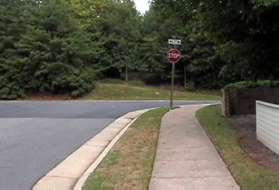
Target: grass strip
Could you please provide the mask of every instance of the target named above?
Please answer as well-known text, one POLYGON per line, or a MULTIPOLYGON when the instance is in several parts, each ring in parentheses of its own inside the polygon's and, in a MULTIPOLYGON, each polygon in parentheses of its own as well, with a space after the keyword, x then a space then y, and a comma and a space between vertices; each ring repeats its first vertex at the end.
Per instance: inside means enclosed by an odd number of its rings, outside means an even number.
POLYGON ((84 190, 147 190, 152 173, 153 164, 155 157, 161 121, 162 117, 169 110, 164 108, 153 110, 142 115, 127 131, 106 157, 97 169, 88 179, 83 189, 84 190))
POLYGON ((279 173, 273 171, 258 164, 253 160, 249 156, 241 147, 239 143, 239 138, 236 132, 232 127, 227 119, 222 116, 220 106, 209 106, 198 111, 196 116, 216 146, 217 149, 229 167, 238 184, 239 184, 242 190, 279 190, 279 173))

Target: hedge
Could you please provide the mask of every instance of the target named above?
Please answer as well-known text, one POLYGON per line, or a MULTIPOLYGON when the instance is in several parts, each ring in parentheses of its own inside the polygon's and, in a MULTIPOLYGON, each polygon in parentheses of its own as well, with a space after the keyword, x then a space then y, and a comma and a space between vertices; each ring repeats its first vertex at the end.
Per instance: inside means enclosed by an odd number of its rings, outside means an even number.
POLYGON ((247 89, 251 88, 268 87, 279 87, 279 81, 267 80, 260 80, 256 81, 243 81, 235 83, 233 83, 229 84, 224 87, 225 90, 232 89, 247 89))

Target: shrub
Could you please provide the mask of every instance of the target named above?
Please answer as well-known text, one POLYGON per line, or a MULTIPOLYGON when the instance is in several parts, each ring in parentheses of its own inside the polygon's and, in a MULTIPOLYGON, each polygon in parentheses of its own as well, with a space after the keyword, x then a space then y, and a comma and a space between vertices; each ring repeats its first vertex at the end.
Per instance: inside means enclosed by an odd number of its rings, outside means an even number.
POLYGON ((17 84, 19 83, 7 81, 5 78, 1 77, 0 80, 0 99, 5 100, 11 100, 24 97, 25 95, 25 91, 22 87, 17 84))
POLYGON ((255 82, 253 81, 243 81, 235 83, 233 83, 229 84, 224 87, 225 90, 230 89, 246 89, 250 88, 267 87, 279 87, 279 81, 267 80, 260 80, 255 82))

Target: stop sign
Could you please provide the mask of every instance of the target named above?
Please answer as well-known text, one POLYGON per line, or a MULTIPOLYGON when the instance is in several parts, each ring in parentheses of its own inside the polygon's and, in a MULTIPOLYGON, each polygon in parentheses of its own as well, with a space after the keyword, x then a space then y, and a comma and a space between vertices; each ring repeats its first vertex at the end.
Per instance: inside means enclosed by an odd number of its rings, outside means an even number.
POLYGON ((181 52, 177 49, 170 49, 168 53, 168 59, 170 63, 175 64, 179 62, 181 60, 182 56, 181 52))

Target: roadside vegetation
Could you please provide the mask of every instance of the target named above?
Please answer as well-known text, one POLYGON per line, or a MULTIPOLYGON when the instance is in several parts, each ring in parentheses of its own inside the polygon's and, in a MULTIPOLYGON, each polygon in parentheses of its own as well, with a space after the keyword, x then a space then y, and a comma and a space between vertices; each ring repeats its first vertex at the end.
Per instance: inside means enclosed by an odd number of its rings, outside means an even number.
POLYGON ((263 166, 259 164, 254 160, 249 157, 248 153, 243 150, 239 142, 239 137, 237 133, 230 123, 228 119, 224 118, 221 114, 220 106, 209 106, 198 111, 196 116, 201 124, 207 132, 219 152, 228 166, 233 175, 240 186, 242 190, 279 190, 279 172, 268 168, 263 166))
MULTIPOLYGON (((137 81, 125 82, 118 80, 107 80, 105 81, 101 81, 96 84, 96 89, 89 94, 84 97, 85 99, 102 100, 164 100, 169 99, 169 87, 164 86, 158 87, 152 86, 148 86, 141 82, 137 81)), ((178 100, 220 100, 220 91, 209 90, 205 91, 206 90, 189 91, 184 89, 180 86, 175 92, 174 98, 178 100)))
POLYGON ((170 47, 167 42, 169 38, 180 38, 183 43, 179 48, 183 54, 183 59, 176 65, 176 82, 192 89, 219 89, 230 83, 248 80, 277 80, 279 75, 278 63, 279 57, 278 51, 279 43, 278 37, 279 31, 278 19, 279 15, 279 9, 278 0, 257 0, 253 1, 233 0, 228 1, 204 0, 182 0, 172 1, 150 0, 150 9, 145 15, 141 15, 136 9, 133 1, 128 0, 7 0, 0 0, 0 99, 16 99, 37 94, 47 94, 63 96, 80 97, 92 91, 96 87, 95 82, 101 79, 114 78, 129 80, 136 73, 136 79, 150 82, 163 83, 169 80, 171 67, 166 58, 166 53, 170 47))
POLYGON ((133 124, 119 141, 113 148, 102 162, 95 172, 89 177, 83 189, 84 190, 111 190, 118 189, 141 190, 147 190, 152 173, 155 156, 161 121, 162 117, 169 110, 162 108, 147 112, 143 115, 133 124))
POLYGON ((274 88, 278 88, 279 86, 279 81, 269 80, 259 80, 257 81, 243 81, 235 83, 233 83, 229 84, 224 87, 225 90, 239 89, 243 89, 258 88, 274 88))

